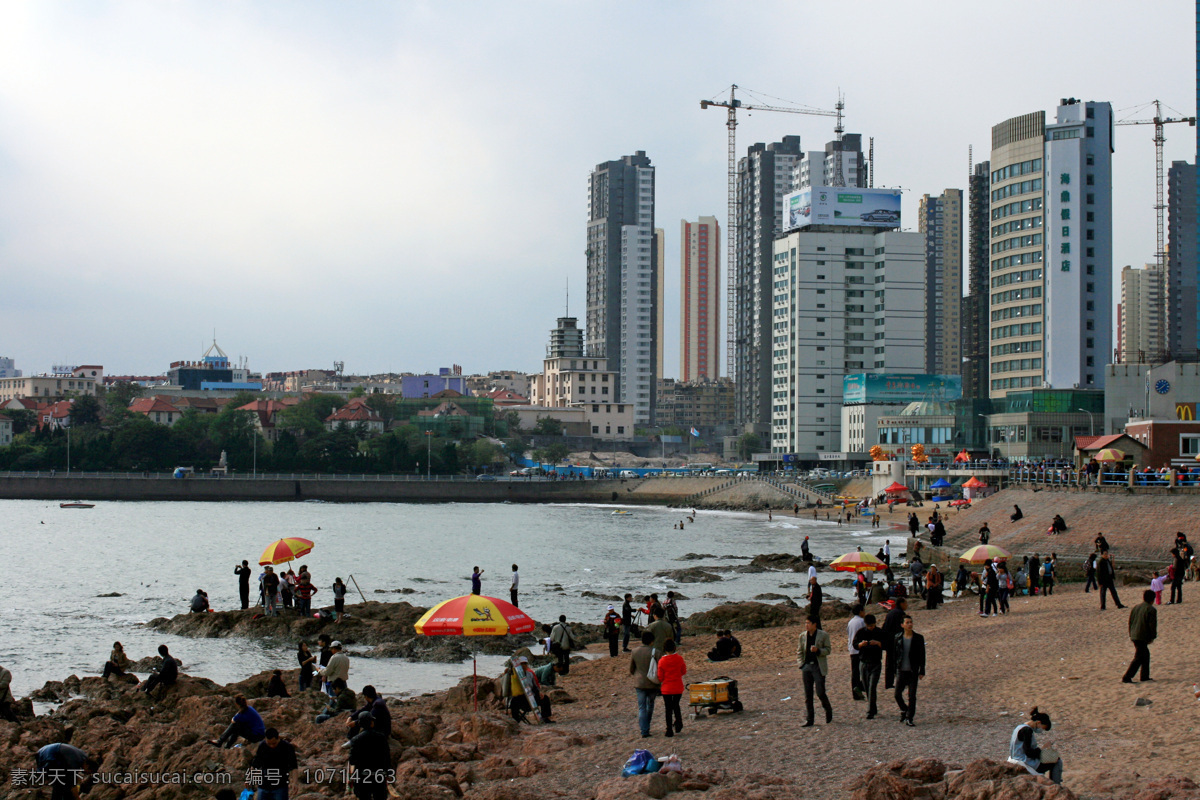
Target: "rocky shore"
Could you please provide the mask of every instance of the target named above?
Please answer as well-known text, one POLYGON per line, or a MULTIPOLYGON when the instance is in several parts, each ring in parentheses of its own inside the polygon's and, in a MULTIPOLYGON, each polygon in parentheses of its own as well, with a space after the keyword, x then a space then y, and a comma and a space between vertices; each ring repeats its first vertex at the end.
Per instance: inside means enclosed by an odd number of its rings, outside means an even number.
MULTIPOLYGON (((1194 681, 1193 647, 1187 634, 1200 619, 1196 605, 1165 608, 1154 653, 1159 683, 1128 687, 1119 683, 1120 656, 1126 655, 1125 613, 1096 614, 1094 599, 1072 586, 1052 598, 1017 598, 1008 618, 980 620, 971 601, 952 603, 936 611, 910 609, 929 643, 930 662, 915 729, 897 725, 888 692, 880 692, 880 719, 863 720, 863 705, 849 699, 843 606, 827 603, 822 612, 833 641, 829 681, 835 722, 803 729, 803 695, 794 662, 803 611, 789 605, 748 602, 726 605, 689 617, 682 649, 693 681, 727 675, 737 678, 746 711, 685 718, 684 730, 673 741, 661 738, 661 705, 648 740, 638 736, 626 656, 577 663, 551 692, 555 725, 518 725, 504 714, 493 679, 479 681, 479 712, 474 714, 471 679, 444 692, 388 701, 393 717, 391 757, 396 770, 396 798, 641 800, 646 797, 770 800, 798 798, 1026 800, 1162 800, 1200 797, 1194 766, 1200 751, 1192 733, 1196 706, 1185 686, 1194 681), (1067 763, 1063 787, 1004 763, 1010 733, 1035 703, 1054 715, 1054 742, 1067 763), (619 778, 619 769, 634 749, 645 747, 656 756, 678 753, 685 773, 619 778), (703 657, 713 638, 704 632, 724 627, 737 629, 746 654, 742 659, 713 665, 703 657)), ((319 725, 312 721, 324 699, 313 691, 289 698, 264 698, 267 672, 227 686, 187 675, 155 700, 120 682, 77 676, 43 687, 40 697, 66 701, 50 713, 0 725, 0 774, 6 797, 35 798, 37 792, 14 784, 40 745, 67 740, 101 759, 101 771, 226 775, 239 791, 254 747, 220 751, 204 743, 219 734, 234 712, 233 695, 240 692, 298 748, 301 768, 292 775, 291 796, 300 800, 344 796, 344 716, 319 725)), ((214 786, 168 786, 142 782, 124 786, 98 784, 89 796, 98 800, 154 800, 213 796, 214 786)), ((388 624, 401 631, 412 607, 359 619, 363 641, 384 642, 388 624)), ((241 623, 212 621, 174 624, 220 636, 241 623)), ((296 686, 295 670, 284 672, 289 688, 296 686)), ((297 619, 276 634, 290 637, 297 619)))

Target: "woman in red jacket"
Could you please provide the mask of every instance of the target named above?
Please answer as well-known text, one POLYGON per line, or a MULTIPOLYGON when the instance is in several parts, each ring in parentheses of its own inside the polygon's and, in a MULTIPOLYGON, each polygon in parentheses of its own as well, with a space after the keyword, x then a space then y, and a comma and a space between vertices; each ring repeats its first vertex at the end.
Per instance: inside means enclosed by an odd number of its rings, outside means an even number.
POLYGON ((664 645, 665 654, 657 662, 657 673, 660 683, 660 692, 664 701, 666 722, 666 736, 671 737, 682 730, 682 716, 680 707, 681 697, 684 690, 683 677, 687 671, 686 665, 682 656, 676 652, 676 643, 669 638, 664 645))

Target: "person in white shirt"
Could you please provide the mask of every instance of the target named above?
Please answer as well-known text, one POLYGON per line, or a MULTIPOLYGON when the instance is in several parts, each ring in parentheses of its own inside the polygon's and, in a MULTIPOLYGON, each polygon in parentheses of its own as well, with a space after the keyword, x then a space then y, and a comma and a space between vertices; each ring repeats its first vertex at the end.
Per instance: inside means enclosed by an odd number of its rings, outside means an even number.
POLYGON ((865 694, 860 672, 860 659, 859 650, 855 648, 853 643, 856 633, 865 626, 864 616, 865 612, 863 605, 855 604, 852 608, 852 616, 847 624, 848 647, 851 663, 851 685, 853 697, 856 701, 864 699, 865 694))
POLYGON ((518 590, 519 580, 518 565, 514 563, 512 566, 512 580, 510 590, 510 594, 511 604, 516 607, 519 607, 518 600, 518 590))
POLYGON ((810 580, 817 577, 817 570, 815 565, 810 564, 808 571, 808 576, 810 580))

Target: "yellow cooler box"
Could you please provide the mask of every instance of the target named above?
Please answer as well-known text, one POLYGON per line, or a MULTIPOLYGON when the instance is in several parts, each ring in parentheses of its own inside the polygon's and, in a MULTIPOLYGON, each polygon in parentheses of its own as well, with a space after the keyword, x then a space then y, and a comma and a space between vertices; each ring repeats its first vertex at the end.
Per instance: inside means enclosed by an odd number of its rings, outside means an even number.
POLYGON ((707 705, 729 703, 737 699, 737 681, 728 679, 720 679, 689 684, 689 705, 707 705))

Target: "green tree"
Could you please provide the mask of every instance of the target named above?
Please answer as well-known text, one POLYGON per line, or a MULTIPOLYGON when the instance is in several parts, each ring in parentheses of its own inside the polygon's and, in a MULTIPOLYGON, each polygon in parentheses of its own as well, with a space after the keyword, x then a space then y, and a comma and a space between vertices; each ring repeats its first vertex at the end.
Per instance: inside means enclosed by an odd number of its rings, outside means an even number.
POLYGON ((348 399, 355 399, 366 396, 366 390, 361 386, 356 386, 349 392, 348 399))
POLYGON ((100 424, 102 407, 100 401, 93 395, 82 395, 73 400, 71 408, 71 417, 72 425, 81 426, 91 426, 100 424))
POLYGON ((466 453, 466 459, 469 466, 476 469, 489 468, 498 462, 502 462, 504 457, 502 448, 492 441, 485 439, 477 439, 464 449, 466 453))
POLYGON ((127 409, 129 405, 134 399, 143 396, 145 389, 140 384, 124 381, 113 383, 104 394, 104 404, 109 412, 119 409, 127 409))
POLYGON ((560 442, 555 442, 533 451, 533 456, 535 460, 543 463, 555 465, 564 459, 569 455, 570 451, 568 446, 560 442))
POLYGON ((534 435, 549 436, 561 436, 563 432, 563 423, 558 419, 551 417, 542 417, 538 419, 533 431, 534 435))
POLYGON ((28 409, 16 409, 2 412, 12 420, 13 424, 13 432, 14 436, 28 432, 35 429, 37 420, 35 411, 28 409))
POLYGON ((750 433, 745 433, 738 440, 738 453, 740 460, 746 461, 750 459, 751 455, 761 449, 761 440, 756 434, 750 433))

